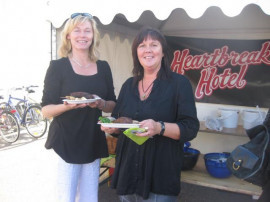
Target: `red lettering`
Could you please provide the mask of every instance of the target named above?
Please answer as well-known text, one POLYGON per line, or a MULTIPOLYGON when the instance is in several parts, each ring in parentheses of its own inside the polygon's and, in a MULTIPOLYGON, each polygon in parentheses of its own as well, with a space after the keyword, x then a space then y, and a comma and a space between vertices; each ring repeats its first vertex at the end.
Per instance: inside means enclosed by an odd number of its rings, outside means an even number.
POLYGON ((192 69, 191 63, 193 58, 193 56, 189 55, 187 56, 186 57, 184 61, 184 68, 187 69, 192 69))
POLYGON ((195 68, 192 69, 198 69, 202 66, 203 62, 203 57, 200 55, 195 55, 193 58, 192 63, 191 61, 191 66, 195 68))
POLYGON ((187 57, 185 56, 189 54, 189 50, 187 49, 186 49, 182 51, 182 53, 181 55, 181 51, 178 51, 180 50, 174 52, 174 56, 173 60, 171 64, 171 68, 173 72, 176 72, 180 74, 184 74, 184 64, 183 66, 184 58, 187 57))
POLYGON ((216 65, 217 60, 216 62, 218 56, 219 56, 220 53, 220 49, 215 49, 213 54, 211 54, 212 58, 211 59, 210 66, 215 67, 216 65))
POLYGON ((241 89, 245 87, 247 83, 247 82, 244 78, 244 77, 246 74, 248 67, 248 65, 244 65, 242 66, 241 66, 240 70, 239 75, 236 81, 236 88, 241 89))
POLYGON ((209 60, 210 56, 206 53, 202 55, 204 56, 203 57, 204 61, 202 66, 206 68, 210 67, 210 58, 209 60))
POLYGON ((232 66, 236 66, 238 63, 239 58, 239 54, 234 51, 233 50, 230 54, 231 60, 231 64, 232 66))
POLYGON ((232 66, 248 64, 259 64, 263 63, 269 65, 270 65, 270 61, 269 59, 270 55, 270 51, 268 50, 270 45, 270 42, 268 41, 263 44, 261 50, 259 51, 254 51, 249 53, 248 51, 245 51, 240 54, 233 51, 230 54, 231 60, 231 64, 232 66))
POLYGON ((212 79, 212 82, 211 86, 213 90, 217 89, 219 86, 219 77, 215 77, 212 79))
POLYGON ((247 51, 245 51, 241 53, 239 57, 239 61, 238 64, 241 65, 245 64, 247 59, 247 57, 249 54, 249 52, 247 51))
POLYGON ((263 63, 270 66, 270 41, 266 41, 268 42, 263 43, 260 51, 251 51, 253 52, 245 51, 239 53, 232 51, 228 54, 228 46, 224 46, 220 49, 215 49, 212 54, 205 53, 201 55, 190 55, 189 49, 184 49, 182 52, 178 50, 174 52, 174 57, 171 66, 172 71, 176 72, 180 74, 184 74, 188 70, 198 69, 205 68, 201 70, 201 76, 196 88, 195 92, 195 96, 198 100, 206 96, 210 96, 214 90, 219 89, 232 89, 234 88, 241 89, 245 87, 248 82, 244 79, 247 72, 248 68, 251 64, 255 65, 263 63), (240 70, 238 74, 237 72, 232 73, 232 68, 226 68, 221 74, 217 75, 217 67, 224 68, 229 62, 232 67, 240 66, 240 70))
POLYGON ((227 54, 228 48, 228 46, 224 46, 223 48, 222 46, 222 50, 221 55, 217 63, 219 67, 223 67, 226 66, 230 59, 229 55, 227 54))
POLYGON ((240 71, 239 73, 231 73, 231 69, 229 68, 225 69, 222 74, 218 75, 217 74, 217 68, 215 67, 204 69, 201 72, 201 77, 198 83, 197 87, 195 91, 195 96, 198 100, 202 98, 206 95, 206 96, 210 96, 213 92, 213 90, 215 90, 219 88, 222 89, 228 88, 229 89, 236 88, 241 89, 245 87, 247 83, 246 80, 243 79, 247 71, 248 67, 248 65, 245 65, 241 66, 240 71))
POLYGON ((261 51, 260 51, 256 62, 259 63, 264 63, 270 65, 270 60, 266 57, 269 57, 270 53, 269 49, 268 51, 270 43, 269 41, 267 42, 265 42, 262 46, 262 47, 261 51))
POLYGON ((250 64, 256 64, 256 59, 258 55, 258 51, 253 51, 248 55, 247 59, 247 63, 250 64))
POLYGON ((226 88, 227 80, 230 75, 231 70, 232 69, 228 68, 224 70, 222 74, 220 74, 219 78, 220 76, 220 84, 219 85, 221 89, 222 89, 226 88))
POLYGON ((236 83, 236 78, 237 80, 238 76, 236 73, 235 73, 231 74, 231 75, 228 80, 227 85, 228 88, 231 89, 233 88, 235 83, 236 83))
POLYGON ((217 69, 215 67, 211 68, 203 69, 201 72, 201 76, 196 89, 195 92, 195 96, 198 100, 199 99, 203 98, 204 95, 211 95, 213 91, 212 90, 210 86, 211 82, 211 81, 213 77, 216 73, 217 69))

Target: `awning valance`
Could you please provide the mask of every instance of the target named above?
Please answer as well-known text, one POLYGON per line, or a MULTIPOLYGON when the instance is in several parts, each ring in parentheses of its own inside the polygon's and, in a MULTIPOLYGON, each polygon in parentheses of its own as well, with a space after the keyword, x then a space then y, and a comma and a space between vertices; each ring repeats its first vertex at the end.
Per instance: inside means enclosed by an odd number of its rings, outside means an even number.
POLYGON ((67 18, 69 18, 70 14, 77 12, 87 12, 98 18, 103 25, 110 24, 117 14, 122 14, 130 22, 134 22, 138 20, 143 12, 147 11, 151 11, 158 20, 166 20, 176 9, 186 18, 190 18, 195 19, 203 17, 208 9, 216 10, 222 13, 226 16, 233 17, 239 15, 246 6, 250 4, 255 4, 264 13, 262 14, 270 15, 270 1, 268 0, 218 0, 168 0, 164 1, 148 0, 136 0, 131 1, 127 0, 78 0, 74 1, 62 0, 51 0, 47 2, 47 19, 57 28, 61 26, 67 18))

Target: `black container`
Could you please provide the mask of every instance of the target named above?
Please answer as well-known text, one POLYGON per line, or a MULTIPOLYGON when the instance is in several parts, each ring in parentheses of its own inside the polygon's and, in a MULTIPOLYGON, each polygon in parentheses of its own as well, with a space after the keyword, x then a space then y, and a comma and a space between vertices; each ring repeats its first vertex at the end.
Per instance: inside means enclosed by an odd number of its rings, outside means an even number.
POLYGON ((199 154, 200 156, 200 151, 196 149, 190 148, 185 148, 184 152, 183 165, 181 169, 182 170, 192 170, 195 166, 198 160, 199 154))

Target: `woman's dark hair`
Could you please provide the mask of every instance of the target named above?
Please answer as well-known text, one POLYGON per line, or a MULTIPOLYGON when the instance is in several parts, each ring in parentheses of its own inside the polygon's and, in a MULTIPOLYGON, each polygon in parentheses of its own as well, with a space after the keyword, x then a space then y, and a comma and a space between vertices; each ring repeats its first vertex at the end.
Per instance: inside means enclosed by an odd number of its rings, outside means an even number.
POLYGON ((132 72, 135 79, 135 82, 139 81, 143 78, 144 74, 144 70, 142 66, 139 61, 137 53, 137 49, 140 44, 149 37, 154 40, 155 40, 159 41, 162 47, 163 55, 164 55, 162 59, 160 71, 158 73, 157 78, 164 79, 168 78, 171 71, 169 61, 168 45, 164 36, 160 31, 154 28, 148 27, 143 27, 139 32, 135 38, 132 45, 132 52, 133 62, 134 66, 132 72))

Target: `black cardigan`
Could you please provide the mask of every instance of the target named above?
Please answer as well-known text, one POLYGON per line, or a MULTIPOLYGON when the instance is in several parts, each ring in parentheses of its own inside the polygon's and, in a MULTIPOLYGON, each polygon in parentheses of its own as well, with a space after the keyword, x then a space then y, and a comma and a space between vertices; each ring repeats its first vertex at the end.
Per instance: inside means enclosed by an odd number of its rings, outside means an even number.
POLYGON ((192 88, 187 78, 181 75, 172 72, 170 78, 166 80, 162 80, 156 79, 149 97, 144 101, 140 100, 138 89, 138 84, 133 85, 133 78, 128 79, 123 85, 115 108, 112 114, 114 117, 125 116, 140 121, 147 119, 153 119, 156 121, 162 121, 171 123, 175 123, 180 127, 181 135, 179 142, 167 137, 156 135, 148 139, 143 145, 138 145, 121 133, 117 142, 116 161, 116 165, 111 186, 117 189, 117 194, 121 195, 132 194, 136 193, 144 198, 148 198, 149 192, 166 195, 178 195, 180 191, 180 175, 183 158, 183 143, 191 140, 196 137, 199 127, 199 125, 192 88))
MULTIPOLYGON (((79 164, 92 162, 96 159, 108 156, 105 133, 100 130, 100 125, 97 124, 98 118, 102 114, 101 110, 94 108, 86 107, 68 111, 54 118, 50 126, 47 143, 50 141, 50 145, 46 144, 48 149, 53 148, 57 154, 67 162, 79 164)), ((106 61, 97 61, 97 74, 89 76, 79 75, 74 72, 72 67, 68 58, 63 58, 51 62, 45 77, 42 101, 42 107, 51 104, 59 104, 63 102, 61 97, 67 96, 72 92, 76 92, 80 91, 95 94, 106 100, 116 100, 110 67, 106 61)))

